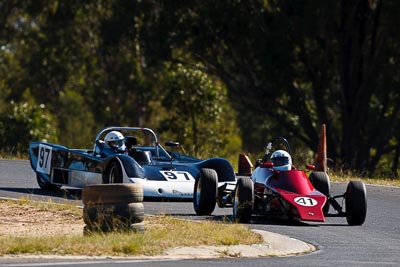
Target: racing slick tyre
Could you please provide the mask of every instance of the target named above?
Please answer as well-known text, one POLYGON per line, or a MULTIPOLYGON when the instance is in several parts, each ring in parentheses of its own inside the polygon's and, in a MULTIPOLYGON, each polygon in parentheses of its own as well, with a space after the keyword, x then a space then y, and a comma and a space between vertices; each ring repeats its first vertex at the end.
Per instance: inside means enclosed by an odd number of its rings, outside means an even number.
POLYGON ((361 181, 350 181, 347 186, 345 197, 345 203, 346 219, 349 225, 362 225, 365 221, 367 210, 367 202, 366 189, 365 184, 361 181))
POLYGON ((103 176, 103 183, 105 184, 122 183, 123 181, 122 169, 120 163, 116 159, 111 161, 106 170, 106 171, 103 176))
POLYGON ((39 186, 42 190, 49 191, 55 191, 60 189, 60 186, 55 185, 47 182, 43 180, 40 176, 40 175, 37 174, 36 176, 37 178, 37 182, 39 186))
MULTIPOLYGON (((309 179, 312 184, 314 188, 326 196, 327 198, 329 198, 330 194, 330 181, 329 177, 326 172, 319 171, 315 171, 310 174, 309 179)), ((327 200, 327 201, 323 208, 324 215, 325 214, 329 212, 329 210, 330 204, 328 199, 327 200)))
POLYGON ((235 222, 246 223, 250 221, 252 213, 254 200, 254 186, 252 180, 249 178, 239 178, 236 185, 234 198, 233 203, 233 215, 235 222))
POLYGON ((195 182, 194 188, 193 203, 194 209, 197 215, 210 215, 214 211, 216 204, 217 199, 218 181, 218 177, 216 172, 214 169, 202 168, 195 182))

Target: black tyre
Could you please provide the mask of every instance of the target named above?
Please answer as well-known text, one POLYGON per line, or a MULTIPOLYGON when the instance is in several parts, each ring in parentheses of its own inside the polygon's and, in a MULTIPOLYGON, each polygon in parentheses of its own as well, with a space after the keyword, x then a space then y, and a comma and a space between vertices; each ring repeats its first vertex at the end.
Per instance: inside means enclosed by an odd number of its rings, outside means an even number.
POLYGON ((52 184, 48 182, 43 180, 40 176, 40 175, 37 174, 36 176, 37 178, 37 182, 39 186, 42 190, 49 191, 55 191, 60 189, 60 186, 52 184))
POLYGON ((217 199, 218 181, 218 177, 216 171, 213 169, 202 168, 195 182, 194 189, 193 204, 196 214, 201 215, 210 215, 214 211, 216 204, 217 199))
POLYGON ((123 232, 145 233, 145 228, 143 223, 136 223, 130 225, 125 228, 121 228, 117 229, 108 227, 107 226, 89 225, 85 225, 83 230, 83 234, 86 235, 97 234, 101 233, 101 234, 109 232, 123 232))
POLYGON ((346 218, 349 225, 362 225, 365 221, 367 210, 367 202, 366 189, 365 184, 361 181, 350 181, 347 186, 347 189, 345 195, 345 202, 346 218))
POLYGON ((103 183, 105 184, 122 183, 123 181, 122 169, 120 163, 117 161, 119 160, 112 160, 108 166, 103 176, 103 183))
POLYGON ((134 203, 143 202, 143 187, 138 184, 96 184, 94 185, 89 185, 84 187, 82 191, 82 201, 84 205, 91 204, 111 204, 130 203, 134 203))
POLYGON ((128 227, 132 224, 141 223, 144 219, 144 208, 143 203, 127 203, 123 204, 104 204, 88 205, 84 206, 83 211, 83 218, 86 225, 93 226, 113 226, 109 228, 117 228, 116 226, 128 227))
POLYGON ((145 228, 143 223, 134 223, 136 224, 131 224, 128 230, 132 231, 133 232, 143 233, 145 232, 145 228))
MULTIPOLYGON (((312 184, 314 188, 323 194, 328 197, 330 196, 330 179, 326 172, 315 171, 310 174, 309 179, 312 184)), ((327 201, 323 208, 323 211, 325 214, 329 212, 330 203, 327 201)))
POLYGON ((251 218, 253 208, 254 198, 254 186, 252 180, 249 178, 239 178, 236 185, 234 198, 233 205, 233 217, 236 222, 245 223, 249 222, 251 218))
POLYGON ((105 232, 117 230, 123 230, 123 231, 131 229, 131 225, 142 222, 144 218, 143 195, 143 186, 136 184, 100 184, 96 185, 90 185, 83 188, 82 195, 82 201, 84 205, 83 212, 83 218, 86 225, 84 232, 97 231, 105 232))

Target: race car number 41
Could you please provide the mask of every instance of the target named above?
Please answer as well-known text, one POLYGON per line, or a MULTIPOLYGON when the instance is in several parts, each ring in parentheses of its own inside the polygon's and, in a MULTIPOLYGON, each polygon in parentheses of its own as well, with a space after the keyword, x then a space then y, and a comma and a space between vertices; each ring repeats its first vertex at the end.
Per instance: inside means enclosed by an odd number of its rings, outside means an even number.
POLYGON ((315 206, 318 204, 317 200, 314 199, 309 197, 298 197, 293 200, 299 205, 308 207, 315 206))
POLYGON ((50 175, 51 165, 52 151, 52 147, 46 145, 40 144, 39 146, 37 163, 36 170, 36 171, 48 174, 49 175, 50 175))

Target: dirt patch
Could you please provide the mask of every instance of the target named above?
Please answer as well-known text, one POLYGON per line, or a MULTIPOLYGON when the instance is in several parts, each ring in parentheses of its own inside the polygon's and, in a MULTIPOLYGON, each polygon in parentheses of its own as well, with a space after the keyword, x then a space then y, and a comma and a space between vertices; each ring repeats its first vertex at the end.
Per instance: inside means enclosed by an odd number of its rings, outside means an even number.
MULTIPOLYGON (((206 240, 193 242, 188 241, 196 233, 211 232, 208 224, 187 224, 181 220, 164 217, 152 217, 145 223, 145 227, 151 227, 153 231, 145 231, 151 237, 143 239, 138 243, 128 235, 117 235, 117 239, 111 237, 105 239, 101 236, 85 239, 80 238, 83 234, 84 222, 82 216, 83 211, 77 207, 67 205, 19 200, 6 200, 0 199, 0 236, 2 241, 6 240, 3 246, 4 250, 1 255, 11 255, 19 257, 23 255, 27 257, 49 255, 75 255, 97 256, 101 255, 120 256, 134 256, 173 259, 211 258, 218 257, 255 257, 272 255, 276 256, 285 255, 293 255, 315 251, 314 247, 301 241, 291 238, 263 231, 250 236, 236 225, 213 225, 214 229, 222 228, 206 240), (220 245, 220 240, 227 240, 235 234, 239 234, 246 245, 220 245), (15 246, 5 246, 12 237, 27 237, 28 243, 24 242, 15 246), (40 245, 36 243, 30 244, 30 237, 62 237, 43 241, 40 245), (149 255, 147 251, 150 251, 156 255, 149 255), (78 238, 68 239, 73 235, 78 238), (208 243, 214 238, 215 242, 208 243), (210 245, 202 245, 206 243, 210 245)), ((201 240, 198 236, 195 240, 201 240)))
POLYGON ((57 207, 58 204, 46 203, 28 204, 28 202, 22 201, 8 201, 0 200, 0 236, 12 235, 13 236, 48 236, 72 234, 82 234, 83 232, 84 223, 82 217, 82 211, 76 207, 71 207, 67 209, 60 207, 62 206, 57 207))

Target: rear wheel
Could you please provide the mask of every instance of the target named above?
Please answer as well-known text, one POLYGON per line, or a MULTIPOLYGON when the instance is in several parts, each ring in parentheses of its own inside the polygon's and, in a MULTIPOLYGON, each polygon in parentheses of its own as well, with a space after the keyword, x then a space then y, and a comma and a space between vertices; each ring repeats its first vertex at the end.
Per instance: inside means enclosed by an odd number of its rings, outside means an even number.
POLYGON ((122 173, 122 169, 120 164, 117 160, 113 160, 109 165, 107 168, 107 169, 103 178, 103 183, 105 184, 122 183, 123 181, 122 173))
POLYGON ((233 216, 236 222, 246 223, 250 221, 253 207, 254 197, 254 186, 252 180, 249 178, 239 178, 236 185, 234 198, 233 205, 233 216))
POLYGON ((196 180, 194 187, 193 204, 196 214, 201 215, 210 215, 214 211, 216 204, 217 199, 218 177, 216 171, 213 169, 202 168, 198 177, 196 180))
POLYGON ((37 182, 39 186, 42 190, 48 191, 52 191, 59 190, 60 188, 60 186, 52 184, 44 180, 41 176, 37 174, 37 182))
MULTIPOLYGON (((312 184, 314 188, 323 194, 328 198, 330 194, 330 181, 329 177, 326 172, 315 171, 310 174, 309 179, 312 184)), ((323 208, 323 211, 326 215, 329 211, 330 204, 328 200, 327 201, 323 208)))
POLYGON ((367 206, 366 189, 365 184, 361 181, 350 181, 348 184, 347 189, 345 194, 346 218, 349 225, 362 225, 365 221, 367 210, 367 206))

